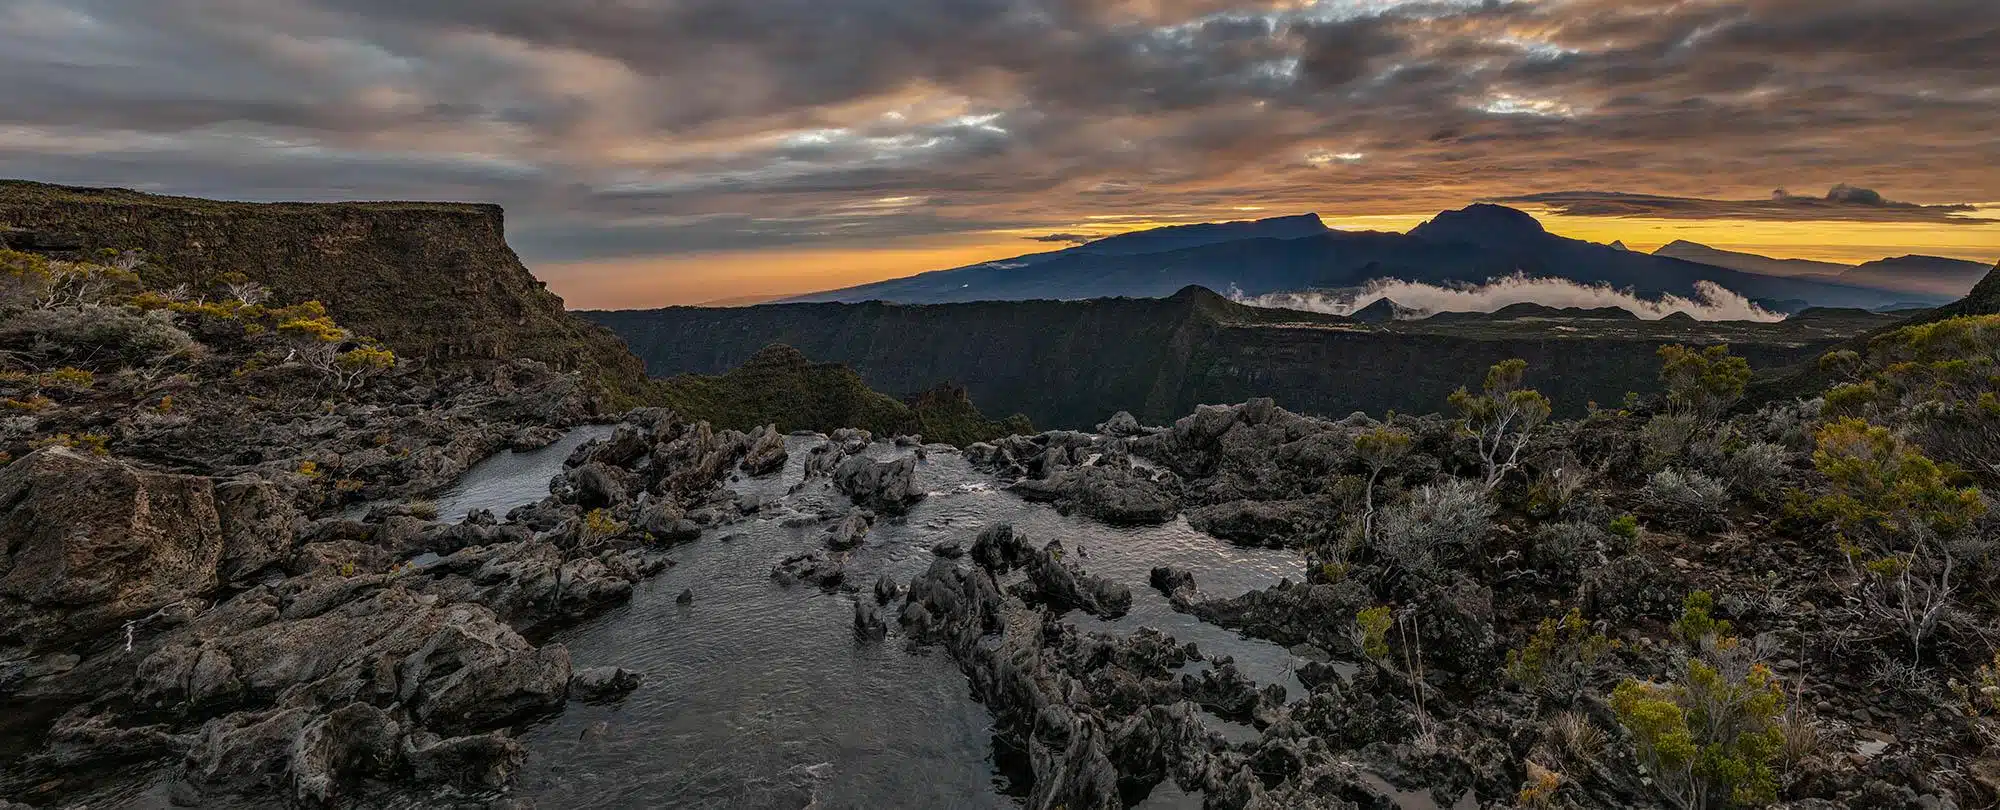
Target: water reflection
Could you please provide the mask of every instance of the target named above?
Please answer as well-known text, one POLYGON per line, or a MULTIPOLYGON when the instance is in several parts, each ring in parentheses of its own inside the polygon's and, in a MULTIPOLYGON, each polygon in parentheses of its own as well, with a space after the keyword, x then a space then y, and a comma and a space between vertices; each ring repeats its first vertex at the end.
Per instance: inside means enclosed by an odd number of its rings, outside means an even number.
MULTIPOLYGON (((618 706, 575 706, 525 733, 531 758, 517 791, 543 808, 660 806, 729 808, 872 807, 1000 808, 1018 805, 1004 765, 1014 758, 996 747, 990 717, 973 701, 955 663, 939 652, 910 652, 894 632, 886 642, 856 642, 851 626, 853 594, 827 594, 806 585, 785 590, 769 578, 771 566, 786 556, 821 545, 824 526, 795 518, 845 506, 822 481, 793 492, 810 439, 793 438, 793 459, 781 476, 733 482, 737 492, 768 504, 754 519, 716 531, 672 553, 678 565, 639 587, 629 605, 557 635, 579 666, 614 664, 645 673, 646 683, 618 706), (691 606, 674 603, 684 589, 694 593, 691 606)), ((1303 562, 1290 552, 1238 549, 1177 522, 1157 528, 1114 528, 1063 515, 998 490, 954 453, 932 452, 919 468, 919 485, 932 494, 905 517, 882 520, 848 562, 848 580, 865 588, 883 574, 903 583, 932 564, 934 544, 948 540, 969 547, 981 527, 1007 521, 1036 542, 1061 539, 1088 570, 1129 584, 1135 597, 1132 613, 1112 623, 1073 613, 1080 627, 1124 634, 1148 625, 1199 645, 1206 655, 1231 655, 1254 680, 1283 683, 1294 698, 1303 693, 1291 672, 1300 662, 1284 650, 1178 614, 1146 583, 1152 566, 1171 564, 1194 571, 1206 594, 1223 598, 1303 574, 1303 562)), ((883 456, 904 452, 877 446, 883 456)))

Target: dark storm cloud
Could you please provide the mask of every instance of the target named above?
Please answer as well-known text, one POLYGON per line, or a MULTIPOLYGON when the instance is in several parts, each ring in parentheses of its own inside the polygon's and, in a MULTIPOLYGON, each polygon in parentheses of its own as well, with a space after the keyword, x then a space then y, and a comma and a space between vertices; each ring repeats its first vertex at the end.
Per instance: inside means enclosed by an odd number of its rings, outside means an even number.
POLYGON ((1963 204, 1923 205, 1886 200, 1878 191, 1841 184, 1822 196, 1796 195, 1781 189, 1762 200, 1724 200, 1594 191, 1556 192, 1496 198, 1494 202, 1543 204, 1566 216, 1647 217, 1678 219, 1739 219, 1773 221, 1857 221, 1942 223, 1976 225, 2000 224, 2000 220, 1967 217, 1976 207, 1963 204))
POLYGON ((995 228, 1067 228, 1089 213, 1207 216, 1237 204, 1395 213, 1567 188, 1647 189, 1662 196, 1545 196, 1573 214, 1957 222, 1948 203, 2000 197, 2000 2, 1980 0, 1328 0, 646 0, 559 3, 540 0, 0 0, 0 174, 246 198, 460 197, 502 202, 531 254, 555 258, 743 248, 995 228), (1811 197, 1732 202, 1784 184, 1818 186, 1864 176, 1901 196, 1922 192, 1926 206, 1811 197))
POLYGON ((1071 233, 1056 233, 1051 234, 1023 237, 1032 241, 1076 245, 1084 244, 1099 238, 1087 235, 1071 233))

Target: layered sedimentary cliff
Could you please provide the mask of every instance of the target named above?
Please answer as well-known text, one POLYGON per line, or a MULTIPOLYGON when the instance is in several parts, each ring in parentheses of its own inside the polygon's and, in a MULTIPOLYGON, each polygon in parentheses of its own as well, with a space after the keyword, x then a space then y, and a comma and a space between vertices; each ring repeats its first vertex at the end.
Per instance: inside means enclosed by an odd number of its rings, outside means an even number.
POLYGON ((400 354, 442 367, 479 367, 527 357, 598 378, 608 390, 630 397, 644 389, 643 369, 610 333, 567 315, 561 299, 533 277, 505 242, 502 209, 491 205, 400 202, 312 204, 251 204, 154 195, 125 190, 76 188, 19 181, 0 181, 0 246, 56 255, 90 254, 102 249, 143 250, 149 259, 142 272, 149 287, 166 288, 183 282, 202 289, 223 273, 240 273, 273 289, 278 304, 319 299, 342 324, 382 340, 400 354))

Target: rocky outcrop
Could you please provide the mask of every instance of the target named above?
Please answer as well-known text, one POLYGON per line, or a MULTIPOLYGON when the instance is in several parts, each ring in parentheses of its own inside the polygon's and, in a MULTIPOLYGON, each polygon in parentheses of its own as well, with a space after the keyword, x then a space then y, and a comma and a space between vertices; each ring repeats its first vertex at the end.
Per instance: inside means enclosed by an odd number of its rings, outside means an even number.
POLYGON ((787 557, 774 566, 771 573, 772 579, 785 586, 801 583, 810 584, 830 591, 845 585, 845 555, 819 550, 814 550, 787 557))
POLYGON ((1142 630, 1128 637, 1080 632, 1053 613, 1035 610, 1021 596, 1004 594, 994 576, 1017 564, 1027 567, 1035 591, 1048 592, 1055 565, 1067 576, 1089 577, 1059 562, 1061 544, 1035 550, 1003 526, 983 531, 965 567, 943 557, 910 583, 898 621, 913 643, 941 645, 953 656, 1004 732, 1022 741, 1034 778, 1026 806, 1048 810, 1060 807, 1118 808, 1168 778, 1191 790, 1221 790, 1229 756, 1221 736, 1205 728, 1190 696, 1260 716, 1269 714, 1269 700, 1282 704, 1282 691, 1262 695, 1230 668, 1225 675, 1175 676, 1175 671, 1198 656, 1192 645, 1181 646, 1157 631, 1142 630))
POLYGON ((749 437, 750 444, 745 453, 741 467, 750 476, 764 476, 782 471, 788 458, 784 434, 778 431, 773 423, 753 430, 749 437))
POLYGON ((1061 509, 1086 515, 1112 524, 1135 525, 1159 524, 1171 520, 1180 508, 1172 489, 1173 479, 1131 466, 1109 466, 1087 465, 1061 470, 1045 478, 1020 480, 1009 489, 1027 500, 1054 503, 1061 509))
POLYGON ((845 457, 832 472, 835 488, 856 503, 885 513, 898 514, 905 512, 926 495, 915 483, 916 458, 909 456, 891 461, 880 461, 858 454, 845 457))
POLYGON ((826 539, 827 547, 835 551, 848 551, 861 545, 874 522, 874 515, 866 510, 857 508, 829 529, 826 539))
POLYGON ((981 531, 971 553, 972 558, 986 569, 1003 574, 1017 566, 1026 572, 1026 580, 1015 587, 1012 592, 1031 604, 1044 605, 1057 611, 1080 610, 1101 618, 1114 619, 1121 617, 1130 609, 1132 598, 1129 588, 1123 584, 1087 573, 1074 559, 1069 559, 1060 540, 1037 549, 1010 526, 1002 524, 981 531))
POLYGON ((74 188, 19 181, 0 181, 0 221, 37 235, 27 247, 61 255, 85 255, 101 249, 142 250, 151 258, 143 271, 150 286, 161 290, 182 283, 205 285, 222 272, 241 272, 277 292, 279 304, 318 299, 341 324, 382 340, 400 354, 422 358, 435 367, 482 369, 529 357, 565 371, 580 371, 620 397, 642 397, 648 389, 643 367, 609 331, 568 315, 561 300, 531 275, 505 241, 503 212, 498 206, 437 203, 238 203, 154 195, 119 189, 74 188))
POLYGON ((293 496, 268 479, 253 474, 215 483, 214 495, 223 543, 220 559, 220 577, 227 583, 245 582, 258 573, 290 558, 305 519, 293 496))
POLYGON ((1365 587, 1351 581, 1334 584, 1282 581, 1278 586, 1249 592, 1232 599, 1198 600, 1193 575, 1172 568, 1162 568, 1152 571, 1152 584, 1168 595, 1176 608, 1218 626, 1233 629, 1289 647, 1304 644, 1347 655, 1358 653, 1348 631, 1356 612, 1372 604, 1374 597, 1365 587))
POLYGON ((1169 471, 1135 464, 1121 439, 1104 440, 1093 435, 1064 431, 1054 431, 1032 437, 1018 436, 968 449, 967 456, 976 465, 1016 479, 1009 489, 1027 500, 1052 503, 1065 512, 1079 513, 1113 524, 1140 525, 1168 522, 1179 510, 1180 480, 1169 471))
POLYGON ((543 503, 515 510, 504 523, 481 511, 456 524, 437 523, 405 505, 376 508, 363 519, 306 520, 278 484, 252 475, 224 480, 144 471, 117 460, 51 447, 0 469, 0 517, 12 537, 4 563, 10 651, 46 654, 0 656, 0 732, 40 742, 0 774, 0 794, 58 798, 89 784, 106 768, 169 756, 176 799, 199 805, 229 796, 320 805, 345 803, 362 782, 414 779, 430 788, 481 791, 505 786, 526 754, 507 730, 576 699, 612 701, 638 684, 638 675, 615 667, 575 671, 562 645, 534 645, 517 630, 572 620, 629 598, 633 584, 667 566, 639 525, 644 512, 660 509, 721 521, 727 499, 717 485, 740 460, 745 438, 676 422, 661 412, 639 411, 610 438, 580 448, 543 503))
POLYGON ((643 682, 643 675, 620 667, 594 667, 577 671, 572 675, 569 686, 570 698, 587 702, 607 702, 621 698, 635 689, 643 682))
POLYGON ((225 544, 212 480, 203 477, 145 472, 119 461, 52 446, 0 468, 0 535, 6 538, 0 562, 0 643, 11 641, 37 651, 104 639, 126 622, 141 619, 168 606, 201 600, 215 590, 225 544))
POLYGON ((1302 546, 1322 531, 1323 516, 1329 511, 1325 505, 1306 500, 1268 502, 1263 501, 1238 500, 1193 510, 1188 515, 1189 525, 1199 531, 1242 545, 1277 548, 1302 546))

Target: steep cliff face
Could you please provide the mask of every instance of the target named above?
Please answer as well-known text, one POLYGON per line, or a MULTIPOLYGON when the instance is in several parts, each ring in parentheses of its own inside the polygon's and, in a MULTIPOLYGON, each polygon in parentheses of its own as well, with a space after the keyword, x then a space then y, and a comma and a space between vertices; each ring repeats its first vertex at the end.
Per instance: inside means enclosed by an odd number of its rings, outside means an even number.
POLYGON ((184 283, 201 287, 222 273, 239 272, 271 288, 279 304, 317 298, 343 325, 386 342, 400 354, 440 367, 477 367, 523 356, 598 377, 608 391, 630 398, 646 387, 642 366, 611 333, 567 314, 560 299, 532 276, 505 242, 502 210, 492 205, 409 203, 251 204, 154 195, 118 189, 89 189, 0 180, 0 240, 16 248, 61 255, 92 252, 104 248, 145 250, 150 262, 141 272, 152 287, 184 283))
POLYGON ((1406 322, 1373 326, 1344 318, 1244 307, 1197 287, 1168 299, 1002 302, 918 306, 883 304, 785 304, 735 309, 670 308, 657 310, 579 313, 622 335, 655 375, 722 372, 774 341, 794 346, 816 360, 847 364, 876 390, 903 395, 946 381, 960 382, 987 413, 1022 413, 1044 428, 1083 428, 1124 409, 1155 423, 1182 416, 1199 404, 1236 402, 1265 395, 1296 411, 1340 416, 1355 410, 1435 412, 1457 386, 1476 384, 1490 364, 1517 356, 1531 363, 1530 381, 1554 399, 1560 413, 1580 414, 1590 401, 1615 405, 1626 392, 1657 388, 1657 348, 1662 344, 1727 342, 1757 368, 1774 368, 1814 355, 1821 347, 1888 320, 1868 313, 1828 314, 1776 325, 1620 320, 1598 318, 1466 319, 1448 323, 1406 322))

